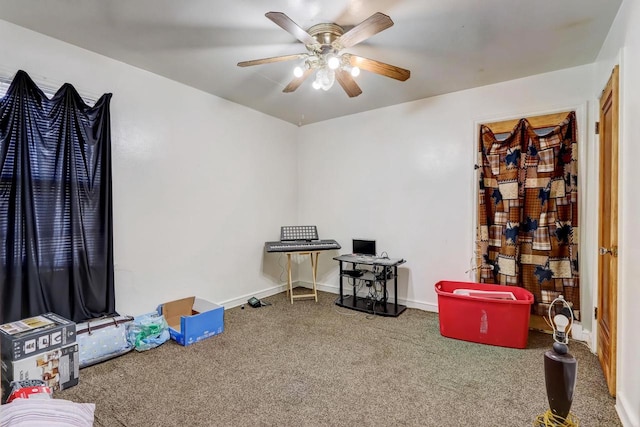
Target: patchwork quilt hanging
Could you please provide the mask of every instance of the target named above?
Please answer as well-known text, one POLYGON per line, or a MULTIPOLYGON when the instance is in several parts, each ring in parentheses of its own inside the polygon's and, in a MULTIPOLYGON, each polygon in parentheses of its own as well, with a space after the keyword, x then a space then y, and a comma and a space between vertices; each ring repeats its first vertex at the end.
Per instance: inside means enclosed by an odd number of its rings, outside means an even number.
POLYGON ((576 318, 580 319, 580 306, 578 256, 579 232, 578 215, 577 134, 575 113, 571 112, 563 122, 551 129, 535 130, 526 119, 521 119, 506 138, 499 140, 489 127, 481 126, 478 157, 479 175, 478 226, 478 246, 480 262, 480 282, 524 287, 534 294, 533 314, 547 316, 549 304, 560 294, 572 305, 576 318))

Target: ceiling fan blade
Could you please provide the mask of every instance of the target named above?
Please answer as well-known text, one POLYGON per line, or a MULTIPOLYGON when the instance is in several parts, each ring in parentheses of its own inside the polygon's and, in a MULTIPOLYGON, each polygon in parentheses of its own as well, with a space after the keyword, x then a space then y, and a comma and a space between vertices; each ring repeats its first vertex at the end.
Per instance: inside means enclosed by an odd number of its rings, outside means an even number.
POLYGON ((348 95, 350 97, 355 97, 361 94, 362 92, 361 88, 357 84, 349 72, 340 69, 335 72, 336 79, 348 95))
POLYGON ((279 26, 291 34, 306 45, 316 45, 318 42, 307 32, 300 27, 292 20, 288 16, 281 12, 269 12, 265 14, 265 16, 279 26))
POLYGON ((382 31, 392 26, 393 22, 390 17, 382 13, 377 12, 336 39, 332 44, 335 49, 339 50, 353 46, 382 31))
POLYGON ((410 76, 410 71, 399 67, 374 60, 350 54, 344 54, 347 55, 351 66, 358 67, 361 69, 398 80, 403 81, 407 80, 410 76))
POLYGON ((288 93, 295 91, 304 81, 314 70, 312 69, 306 69, 301 77, 295 77, 283 90, 283 92, 288 93))
POLYGON ((300 54, 295 54, 266 58, 253 60, 238 62, 237 66, 244 67, 263 64, 293 60, 303 58, 305 58, 309 55, 305 53, 298 53, 300 54))

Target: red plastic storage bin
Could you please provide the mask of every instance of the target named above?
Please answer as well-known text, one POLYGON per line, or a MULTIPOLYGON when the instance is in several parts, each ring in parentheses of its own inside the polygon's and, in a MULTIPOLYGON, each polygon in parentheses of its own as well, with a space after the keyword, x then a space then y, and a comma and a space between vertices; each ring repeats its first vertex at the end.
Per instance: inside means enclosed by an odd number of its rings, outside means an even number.
POLYGON ((521 287, 467 282, 439 281, 435 286, 435 290, 438 295, 438 307, 441 336, 485 344, 515 348, 526 348, 528 336, 530 312, 533 296, 530 292, 521 287), (467 289, 471 290, 511 292, 516 299, 508 300, 453 294, 458 289, 467 289))

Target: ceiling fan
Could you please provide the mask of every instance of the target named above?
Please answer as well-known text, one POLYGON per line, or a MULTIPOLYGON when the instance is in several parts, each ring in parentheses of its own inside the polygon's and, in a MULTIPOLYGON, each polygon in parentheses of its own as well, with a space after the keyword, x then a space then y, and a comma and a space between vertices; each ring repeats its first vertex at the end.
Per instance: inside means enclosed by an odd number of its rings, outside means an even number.
POLYGON ((336 79, 350 98, 360 95, 362 91, 354 79, 359 73, 361 69, 398 80, 405 81, 410 77, 410 71, 393 65, 347 53, 341 53, 342 49, 351 47, 392 26, 393 22, 389 16, 379 12, 372 15, 362 22, 347 31, 342 27, 333 23, 321 23, 313 26, 305 31, 286 15, 280 12, 269 12, 264 15, 279 26, 294 36, 305 45, 308 52, 240 62, 236 65, 243 67, 292 60, 303 60, 303 65, 294 68, 294 77, 291 81, 282 91, 286 93, 295 91, 311 74, 316 73, 313 88, 318 89, 328 90, 333 84, 336 79))

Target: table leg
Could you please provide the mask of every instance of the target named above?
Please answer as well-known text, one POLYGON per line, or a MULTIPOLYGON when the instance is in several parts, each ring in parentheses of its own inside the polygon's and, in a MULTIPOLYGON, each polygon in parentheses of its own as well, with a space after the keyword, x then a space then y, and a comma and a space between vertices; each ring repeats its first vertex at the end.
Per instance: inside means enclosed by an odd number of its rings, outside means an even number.
POLYGON ((318 260, 319 252, 314 252, 316 253, 311 252, 313 253, 310 253, 312 272, 313 282, 313 292, 315 300, 316 303, 317 301, 317 287, 316 283, 317 273, 318 260), (315 258, 314 260, 314 256, 315 254, 315 258))
POLYGON ((288 292, 291 302, 292 305, 293 303, 293 298, 292 283, 292 279, 291 258, 291 254, 287 252, 288 264, 288 292))
POLYGON ((339 288, 340 300, 340 304, 343 304, 343 265, 342 261, 339 261, 339 288))
POLYGON ((394 313, 398 314, 398 295, 397 297, 398 279, 397 266, 393 266, 394 282, 394 313))
POLYGON ((319 251, 316 252, 303 252, 287 253, 288 285, 287 287, 292 305, 294 300, 294 299, 307 298, 313 297, 317 303, 317 275, 318 263, 319 251), (296 254, 303 256, 309 255, 310 257, 311 267, 313 279, 313 293, 299 293, 295 295, 293 294, 292 275, 292 255, 296 254))

